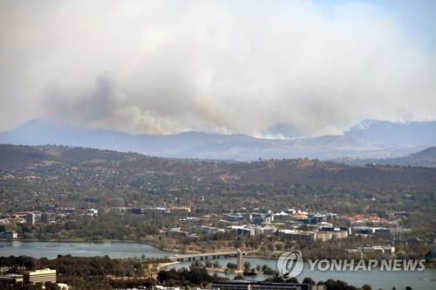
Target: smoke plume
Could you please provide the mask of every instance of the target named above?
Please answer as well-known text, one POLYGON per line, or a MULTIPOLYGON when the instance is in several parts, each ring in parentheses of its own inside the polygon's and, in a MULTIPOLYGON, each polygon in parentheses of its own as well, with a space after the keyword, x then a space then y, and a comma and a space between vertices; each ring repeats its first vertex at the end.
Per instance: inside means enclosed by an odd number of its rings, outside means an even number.
POLYGON ((375 5, 352 3, 325 9, 314 1, 105 1, 5 1, 0 4, 0 104, 2 129, 8 129, 29 118, 45 117, 95 128, 108 128, 135 133, 168 134, 191 130, 225 133, 243 133, 255 136, 277 136, 294 134, 306 136, 340 133, 364 119, 375 119, 395 121, 420 121, 436 119, 436 53, 406 31, 394 12, 375 5))

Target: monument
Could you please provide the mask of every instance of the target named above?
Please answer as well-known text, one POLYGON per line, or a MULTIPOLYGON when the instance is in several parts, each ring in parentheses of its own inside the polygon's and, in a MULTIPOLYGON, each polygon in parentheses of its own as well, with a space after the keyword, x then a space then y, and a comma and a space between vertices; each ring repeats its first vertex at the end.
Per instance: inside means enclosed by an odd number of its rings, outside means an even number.
POLYGON ((237 249, 237 266, 236 270, 239 272, 243 272, 244 267, 244 263, 243 252, 239 249, 237 249))

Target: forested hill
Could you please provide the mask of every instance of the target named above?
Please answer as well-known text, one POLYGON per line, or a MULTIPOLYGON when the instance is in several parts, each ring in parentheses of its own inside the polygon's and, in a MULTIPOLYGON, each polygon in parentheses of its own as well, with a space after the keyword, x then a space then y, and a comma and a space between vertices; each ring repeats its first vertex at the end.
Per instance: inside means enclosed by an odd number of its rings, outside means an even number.
POLYGON ((3 175, 12 170, 40 170, 50 167, 65 167, 88 171, 105 172, 120 172, 124 174, 137 175, 151 172, 172 175, 180 180, 193 179, 200 183, 207 184, 249 185, 260 184, 272 184, 283 187, 308 185, 315 188, 322 188, 331 187, 347 189, 353 189, 360 188, 377 190, 382 189, 399 190, 430 191, 436 189, 436 168, 388 166, 352 166, 306 159, 282 160, 261 160, 254 162, 236 162, 210 161, 190 159, 174 159, 149 157, 134 153, 121 153, 112 151, 82 148, 76 148, 61 146, 42 146, 36 147, 28 146, 0 145, 0 169, 3 175))

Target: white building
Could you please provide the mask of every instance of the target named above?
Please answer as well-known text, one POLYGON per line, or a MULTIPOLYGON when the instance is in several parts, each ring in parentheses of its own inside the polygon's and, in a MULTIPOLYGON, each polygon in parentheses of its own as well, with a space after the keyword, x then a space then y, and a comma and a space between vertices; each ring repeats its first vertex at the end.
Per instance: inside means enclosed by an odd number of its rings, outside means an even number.
POLYGON ((47 268, 47 269, 38 270, 34 271, 30 271, 24 274, 24 282, 30 284, 40 283, 44 283, 49 282, 56 283, 56 270, 47 268))
POLYGON ((87 215, 90 216, 97 216, 98 214, 98 210, 96 209, 92 208, 87 210, 87 215))

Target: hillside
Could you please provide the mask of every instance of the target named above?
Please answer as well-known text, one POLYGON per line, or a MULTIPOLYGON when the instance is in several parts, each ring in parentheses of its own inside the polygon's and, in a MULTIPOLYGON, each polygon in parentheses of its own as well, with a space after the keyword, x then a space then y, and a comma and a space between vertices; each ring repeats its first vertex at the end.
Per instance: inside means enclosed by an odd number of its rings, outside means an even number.
POLYGON ((372 159, 354 159, 350 158, 336 159, 333 161, 350 165, 356 165, 360 166, 368 164, 372 164, 398 166, 432 167, 436 167, 436 147, 431 147, 421 151, 411 154, 405 157, 394 158, 372 159))
POLYGON ((365 188, 370 190, 389 189, 433 190, 436 186, 436 169, 417 167, 367 166, 351 166, 306 159, 282 160, 261 160, 254 162, 223 162, 188 159, 174 159, 149 157, 135 153, 123 153, 105 150, 59 146, 43 146, 39 147, 4 145, 0 145, 0 169, 5 170, 24 170, 30 167, 43 169, 52 166, 82 168, 93 171, 121 172, 125 174, 137 175, 146 172, 152 172, 170 174, 176 179, 193 178, 204 184, 227 184, 248 185, 253 184, 300 185, 309 185, 313 187, 331 188, 336 187, 347 189, 365 188))
POLYGON ((8 145, 0 144, 0 169, 14 169, 25 168, 37 164, 43 164, 46 162, 53 161, 57 158, 49 154, 48 154, 36 147, 8 145))
POLYGON ((410 155, 409 157, 414 159, 416 160, 420 160, 422 161, 431 163, 436 164, 436 147, 431 147, 424 150, 410 155))

